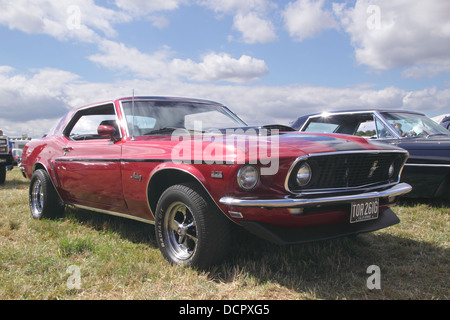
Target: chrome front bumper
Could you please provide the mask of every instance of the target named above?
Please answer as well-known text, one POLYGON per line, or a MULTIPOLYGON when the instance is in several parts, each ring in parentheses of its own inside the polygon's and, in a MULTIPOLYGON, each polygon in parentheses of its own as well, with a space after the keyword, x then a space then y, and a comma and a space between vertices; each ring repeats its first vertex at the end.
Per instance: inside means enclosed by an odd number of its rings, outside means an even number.
POLYGON ((234 207, 250 207, 273 208, 303 208, 324 205, 332 205, 352 202, 375 198, 390 198, 400 196, 410 192, 413 188, 408 184, 404 183, 400 183, 382 191, 373 191, 357 194, 336 196, 312 198, 297 198, 287 197, 280 199, 258 199, 242 198, 224 197, 219 200, 221 204, 234 207))

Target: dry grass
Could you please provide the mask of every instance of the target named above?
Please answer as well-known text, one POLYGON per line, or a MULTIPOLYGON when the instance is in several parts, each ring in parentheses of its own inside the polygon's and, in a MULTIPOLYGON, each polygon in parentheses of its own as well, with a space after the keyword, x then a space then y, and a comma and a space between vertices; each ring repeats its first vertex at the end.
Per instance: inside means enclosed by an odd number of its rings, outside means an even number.
POLYGON ((280 247, 255 238, 243 232, 237 232, 232 252, 225 263, 205 271, 169 265, 162 257, 156 245, 152 226, 141 223, 84 211, 66 210, 65 217, 59 220, 34 221, 31 217, 28 207, 28 183, 17 169, 7 173, 7 183, 0 187, 0 299, 170 299, 198 299, 202 300, 219 299, 284 300, 305 299, 448 299, 450 290, 449 249, 449 203, 418 201, 403 201, 395 209, 402 221, 399 225, 370 234, 303 245, 280 247), (366 285, 368 277, 367 269, 372 264, 381 268, 381 289, 369 290, 366 285), (70 286, 73 266, 79 269, 81 282, 79 289, 70 286))

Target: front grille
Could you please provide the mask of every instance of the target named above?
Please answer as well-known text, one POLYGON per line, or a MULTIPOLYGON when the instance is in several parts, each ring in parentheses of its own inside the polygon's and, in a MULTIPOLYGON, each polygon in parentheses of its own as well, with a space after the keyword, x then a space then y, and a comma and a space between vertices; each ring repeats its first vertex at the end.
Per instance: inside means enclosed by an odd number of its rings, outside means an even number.
POLYGON ((398 181, 400 172, 406 158, 406 154, 400 153, 358 153, 354 154, 338 154, 318 156, 313 156, 296 164, 291 172, 288 182, 288 188, 293 192, 301 192, 307 190, 351 188, 390 183, 398 181), (308 185, 301 187, 297 184, 296 179, 298 169, 304 161, 308 163, 312 170, 312 178, 308 185), (389 168, 393 162, 395 169, 391 177, 389 174, 389 168))

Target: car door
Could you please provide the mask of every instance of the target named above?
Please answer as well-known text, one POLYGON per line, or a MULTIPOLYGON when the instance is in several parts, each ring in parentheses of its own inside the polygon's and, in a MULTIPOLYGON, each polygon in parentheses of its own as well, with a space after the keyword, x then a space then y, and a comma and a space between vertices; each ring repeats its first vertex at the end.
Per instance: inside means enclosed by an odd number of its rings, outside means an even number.
POLYGON ((108 137, 98 136, 97 129, 100 124, 110 124, 118 121, 113 104, 89 108, 79 111, 64 131, 65 146, 61 149, 61 154, 56 160, 56 169, 61 187, 69 196, 74 203, 91 207, 112 210, 119 208, 126 208, 123 195, 121 179, 121 159, 122 146, 119 129, 116 125, 118 137, 117 141, 113 141, 108 137))

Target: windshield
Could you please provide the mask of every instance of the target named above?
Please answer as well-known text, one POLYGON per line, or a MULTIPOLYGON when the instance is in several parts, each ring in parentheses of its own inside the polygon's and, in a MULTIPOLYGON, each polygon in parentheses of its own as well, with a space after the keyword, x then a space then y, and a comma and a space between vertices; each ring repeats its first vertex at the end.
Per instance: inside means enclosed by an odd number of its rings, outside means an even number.
POLYGON ((127 129, 130 136, 138 136, 162 134, 168 134, 177 129, 183 129, 195 131, 202 131, 216 129, 221 129, 246 126, 246 124, 226 108, 222 106, 213 104, 178 101, 147 101, 137 100, 135 101, 126 101, 122 103, 123 110, 127 121, 127 129))
POLYGON ((425 116, 418 114, 403 113, 399 113, 383 112, 382 114, 391 126, 403 137, 433 136, 434 135, 450 135, 450 132, 432 120, 425 116))

